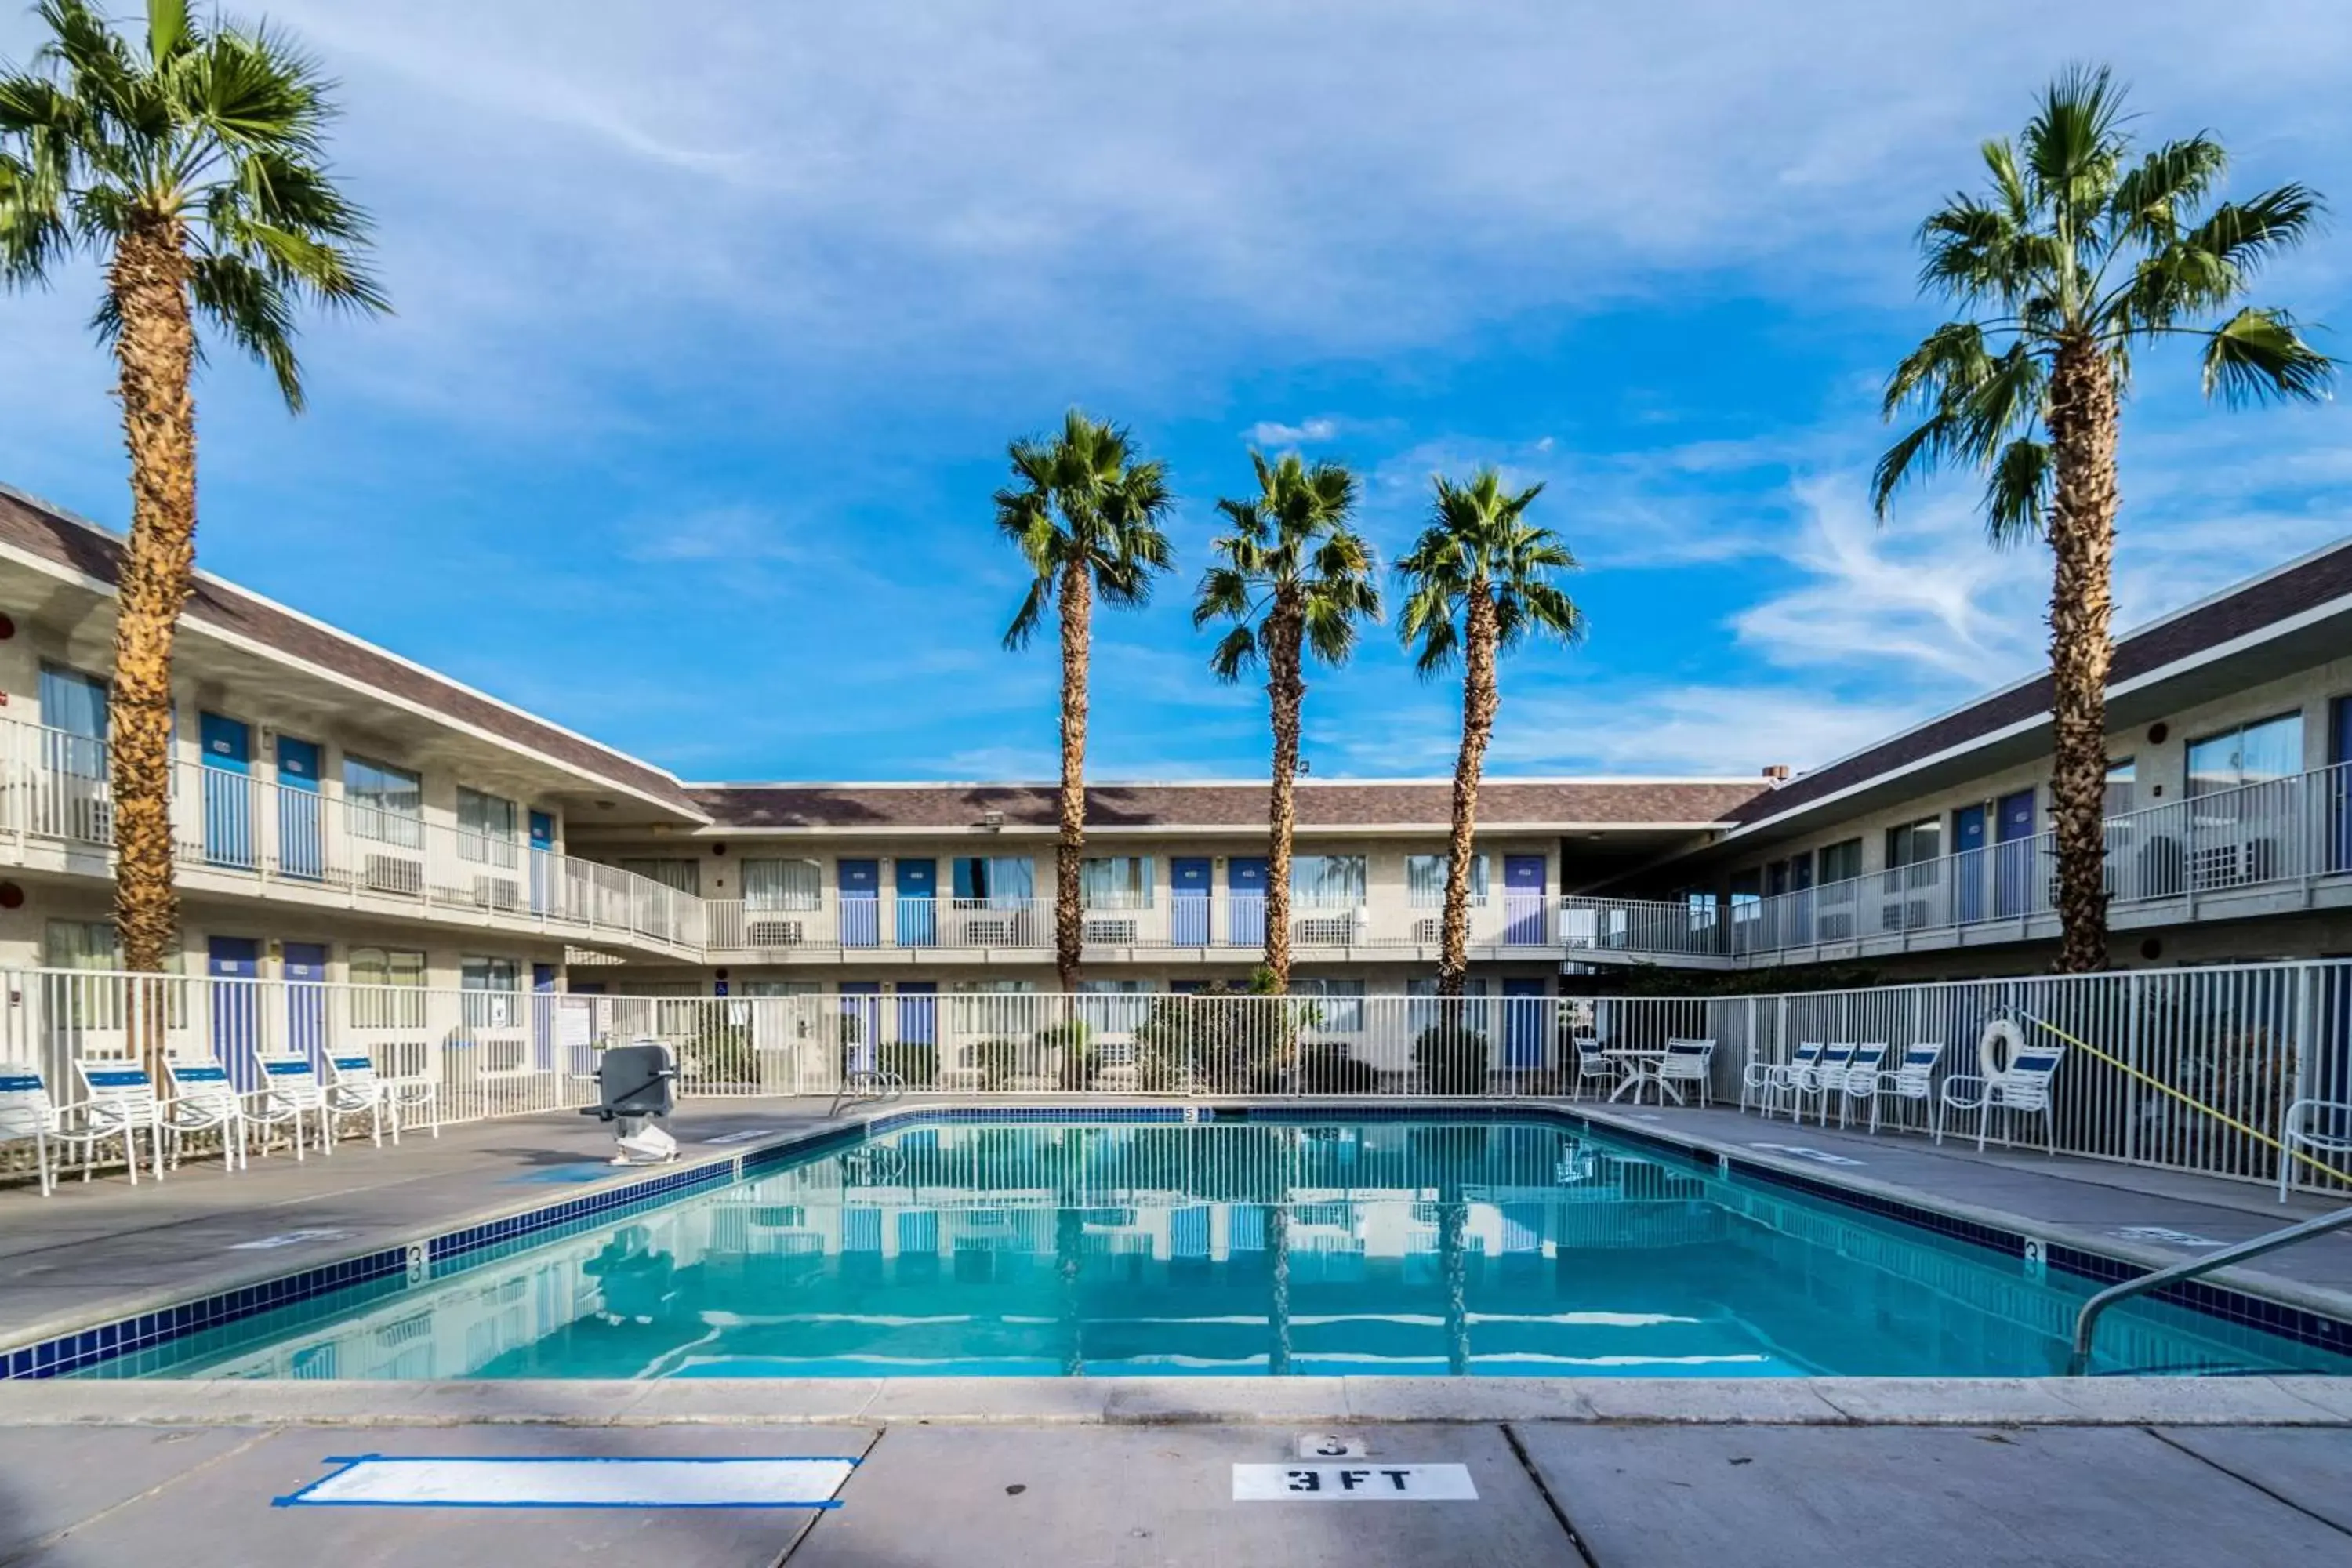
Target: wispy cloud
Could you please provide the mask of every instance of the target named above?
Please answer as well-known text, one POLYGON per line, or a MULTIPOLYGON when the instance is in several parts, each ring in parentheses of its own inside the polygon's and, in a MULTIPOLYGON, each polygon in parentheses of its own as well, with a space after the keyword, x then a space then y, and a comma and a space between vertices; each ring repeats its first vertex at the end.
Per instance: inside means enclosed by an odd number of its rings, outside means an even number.
POLYGON ((1250 427, 1246 434, 1251 442, 1261 447, 1282 447, 1299 446, 1330 441, 1339 433, 1339 422, 1330 417, 1314 417, 1294 426, 1273 421, 1263 421, 1250 427))

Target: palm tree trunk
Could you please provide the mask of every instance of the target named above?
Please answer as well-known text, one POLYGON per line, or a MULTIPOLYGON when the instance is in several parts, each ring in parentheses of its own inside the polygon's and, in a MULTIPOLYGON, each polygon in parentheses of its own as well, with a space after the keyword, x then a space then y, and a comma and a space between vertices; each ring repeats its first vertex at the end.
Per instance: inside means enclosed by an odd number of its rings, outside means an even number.
POLYGON ((2117 401, 2112 369, 2096 345, 2085 342, 2063 345, 2054 363, 2048 421, 2054 448, 2056 480, 2050 526, 2054 572, 2050 613, 2053 737, 2052 812, 2056 848, 2062 939, 2056 967, 2063 973, 2095 972, 2107 966, 2104 814, 2107 753, 2105 695, 2111 658, 2111 573, 2118 497, 2116 461, 2117 401))
MULTIPOLYGON (((117 859, 115 910, 121 963, 133 972, 162 972, 177 945, 170 806, 171 667, 177 618, 191 589, 196 519, 195 431, 191 381, 195 344, 187 290, 188 266, 180 226, 169 221, 142 224, 121 237, 109 273, 109 288, 121 321, 115 343, 124 435, 131 464, 133 524, 119 575, 114 668, 109 697, 110 776, 117 859)), ((152 1074, 161 1082, 165 1010, 159 996, 141 999, 141 1053, 152 1074)))
POLYGON ((1301 734, 1301 709, 1306 687, 1301 675, 1301 625, 1296 606, 1277 604, 1266 622, 1273 752, 1269 802, 1268 864, 1265 906, 1265 963, 1272 973, 1276 994, 1286 994, 1291 965, 1290 877, 1296 819, 1295 790, 1301 734))
POLYGON ((1466 1303, 1467 1205, 1457 1193, 1447 1194, 1439 1209, 1439 1241, 1444 1300, 1443 1316, 1449 1374, 1459 1376, 1469 1374, 1471 1359, 1468 1318, 1466 1303))
POLYGON ((1267 1238, 1271 1258, 1269 1327, 1270 1332, 1268 1371, 1271 1375, 1286 1375, 1292 1371, 1290 1248, 1286 1176, 1285 1184, 1277 1194, 1277 1201, 1267 1207, 1265 1221, 1269 1233, 1267 1238))
POLYGON ((1467 598, 1463 650, 1465 664, 1462 736, 1453 786, 1449 859, 1444 905, 1438 993, 1443 997, 1460 997, 1465 990, 1467 958, 1467 912, 1479 780, 1498 704, 1495 666, 1496 632, 1494 609, 1484 578, 1472 582, 1467 598))
POLYGON ((1076 990, 1083 947, 1081 879, 1085 818, 1085 758, 1087 737, 1091 584, 1084 562, 1075 560, 1065 565, 1059 593, 1062 667, 1059 819, 1056 863, 1055 949, 1058 985, 1066 995, 1076 990))

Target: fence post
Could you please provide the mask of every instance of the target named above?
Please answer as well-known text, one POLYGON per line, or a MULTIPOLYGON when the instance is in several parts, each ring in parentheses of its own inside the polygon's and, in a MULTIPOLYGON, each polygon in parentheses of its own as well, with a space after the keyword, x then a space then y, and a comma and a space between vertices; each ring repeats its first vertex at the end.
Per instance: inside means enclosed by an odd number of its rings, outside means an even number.
MULTIPOLYGON (((2310 1045, 2315 1033, 2313 1007, 2315 988, 2311 984, 2312 966, 2306 963, 2294 966, 2294 1015, 2287 1095, 2274 1105, 2275 1121, 2270 1130, 2273 1136, 2284 1138, 2286 1108, 2305 1096, 2309 1072, 2310 1045)), ((2287 1184, 2291 1188, 2297 1181, 2292 1154, 2283 1149, 2277 1157, 2287 1168, 2287 1184)))

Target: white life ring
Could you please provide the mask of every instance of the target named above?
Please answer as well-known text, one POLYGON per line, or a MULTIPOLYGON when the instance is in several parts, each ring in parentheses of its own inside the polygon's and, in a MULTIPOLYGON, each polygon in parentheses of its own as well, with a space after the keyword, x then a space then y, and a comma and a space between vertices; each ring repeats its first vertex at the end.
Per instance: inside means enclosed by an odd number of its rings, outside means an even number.
POLYGON ((1987 1023, 1979 1037, 1979 1062, 1981 1076, 1989 1081, 2002 1077, 2016 1058, 2024 1043, 2023 1032, 2012 1019, 1994 1018, 1987 1023))

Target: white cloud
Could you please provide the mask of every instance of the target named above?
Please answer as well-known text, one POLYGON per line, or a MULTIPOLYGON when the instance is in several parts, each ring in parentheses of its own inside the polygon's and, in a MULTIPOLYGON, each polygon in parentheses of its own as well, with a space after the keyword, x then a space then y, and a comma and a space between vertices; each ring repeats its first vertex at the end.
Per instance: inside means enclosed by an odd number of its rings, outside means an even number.
POLYGON ((1251 442, 1256 446, 1274 447, 1297 446, 1327 442, 1334 438, 1339 431, 1339 421, 1329 417, 1308 418, 1296 426, 1271 421, 1261 422, 1252 426, 1246 434, 1251 442))

